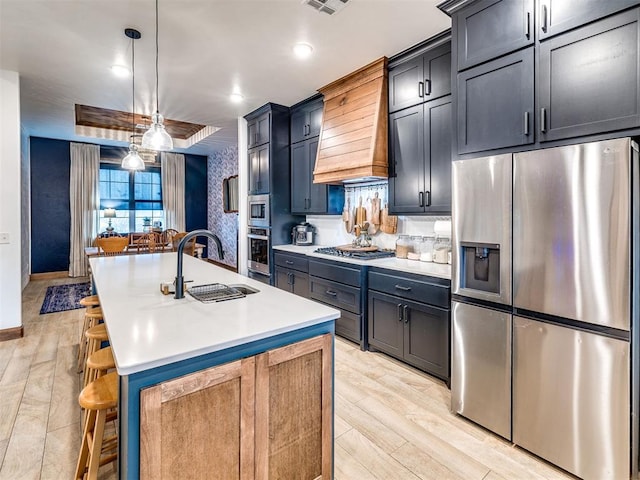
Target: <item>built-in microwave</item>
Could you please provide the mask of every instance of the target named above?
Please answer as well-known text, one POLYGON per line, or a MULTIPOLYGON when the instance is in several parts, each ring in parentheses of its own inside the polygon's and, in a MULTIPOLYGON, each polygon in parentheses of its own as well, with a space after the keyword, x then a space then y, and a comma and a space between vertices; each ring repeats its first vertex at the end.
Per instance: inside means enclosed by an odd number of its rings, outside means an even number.
POLYGON ((260 227, 269 227, 270 223, 269 210, 270 212, 269 199, 269 195, 248 195, 248 225, 251 227, 255 226, 260 227))

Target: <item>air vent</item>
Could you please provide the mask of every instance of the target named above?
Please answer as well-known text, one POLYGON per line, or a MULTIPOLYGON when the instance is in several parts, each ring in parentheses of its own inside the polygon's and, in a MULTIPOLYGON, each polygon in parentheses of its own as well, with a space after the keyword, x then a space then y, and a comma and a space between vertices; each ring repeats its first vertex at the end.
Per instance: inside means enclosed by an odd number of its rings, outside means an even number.
POLYGON ((345 7, 349 0, 303 0, 302 3, 308 5, 312 7, 316 10, 330 15, 337 13, 345 7))

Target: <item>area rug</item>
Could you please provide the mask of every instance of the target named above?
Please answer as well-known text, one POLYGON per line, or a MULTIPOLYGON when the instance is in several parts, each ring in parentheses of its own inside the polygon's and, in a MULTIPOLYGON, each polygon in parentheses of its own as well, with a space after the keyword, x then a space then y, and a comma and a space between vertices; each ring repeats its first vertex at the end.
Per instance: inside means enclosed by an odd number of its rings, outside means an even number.
POLYGON ((44 314, 83 308, 78 302, 84 297, 90 295, 91 287, 88 281, 83 283, 58 285, 56 286, 48 286, 45 298, 39 314, 44 314))

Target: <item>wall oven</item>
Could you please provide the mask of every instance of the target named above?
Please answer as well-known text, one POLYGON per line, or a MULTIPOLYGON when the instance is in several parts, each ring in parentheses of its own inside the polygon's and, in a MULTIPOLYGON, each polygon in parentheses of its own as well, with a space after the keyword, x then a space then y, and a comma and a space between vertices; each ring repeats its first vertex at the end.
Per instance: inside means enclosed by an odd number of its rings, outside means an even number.
POLYGON ((270 255, 270 229, 251 226, 248 227, 248 268, 250 272, 256 272, 266 276, 270 276, 270 263, 269 259, 270 255))
POLYGON ((270 227, 270 214, 269 195, 248 195, 248 223, 249 227, 263 227, 267 228, 270 227))

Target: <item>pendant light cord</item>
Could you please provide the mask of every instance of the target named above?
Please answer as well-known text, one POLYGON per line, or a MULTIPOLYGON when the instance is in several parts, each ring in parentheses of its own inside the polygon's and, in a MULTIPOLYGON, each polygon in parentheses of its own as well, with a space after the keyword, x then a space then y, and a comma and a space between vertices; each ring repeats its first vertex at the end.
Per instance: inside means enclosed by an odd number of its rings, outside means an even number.
POLYGON ((158 0, 155 0, 155 4, 156 10, 155 12, 156 16, 156 70, 156 113, 159 113, 159 80, 158 67, 159 63, 158 61, 159 53, 159 49, 158 45, 159 43, 158 24, 159 24, 158 19, 158 0))
POLYGON ((133 135, 135 135, 135 38, 131 38, 132 44, 132 130, 131 132, 132 136, 129 143, 134 143, 133 135))

